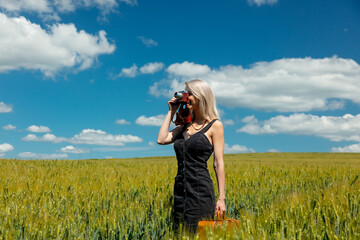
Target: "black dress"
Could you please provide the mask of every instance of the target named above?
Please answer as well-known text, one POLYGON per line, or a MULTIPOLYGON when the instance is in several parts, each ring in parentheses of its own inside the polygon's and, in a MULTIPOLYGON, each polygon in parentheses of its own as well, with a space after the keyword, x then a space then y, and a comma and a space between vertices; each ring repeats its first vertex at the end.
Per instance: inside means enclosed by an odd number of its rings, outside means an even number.
POLYGON ((174 204, 173 213, 175 228, 181 223, 190 230, 195 232, 199 221, 203 219, 212 219, 215 211, 215 197, 213 184, 207 167, 207 161, 213 152, 213 147, 210 143, 205 133, 212 125, 217 120, 215 119, 208 124, 200 131, 194 134, 189 139, 184 139, 183 130, 178 134, 174 142, 174 147, 176 154, 178 165, 178 169, 174 187, 174 204))

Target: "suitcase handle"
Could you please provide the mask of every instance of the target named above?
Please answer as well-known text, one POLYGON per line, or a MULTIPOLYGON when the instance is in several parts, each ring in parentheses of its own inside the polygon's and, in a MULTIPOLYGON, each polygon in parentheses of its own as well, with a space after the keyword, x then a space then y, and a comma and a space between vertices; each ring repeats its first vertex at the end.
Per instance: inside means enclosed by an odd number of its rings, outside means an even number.
POLYGON ((220 220, 224 220, 225 218, 225 213, 223 214, 222 215, 220 210, 218 210, 216 214, 217 214, 217 219, 220 220))

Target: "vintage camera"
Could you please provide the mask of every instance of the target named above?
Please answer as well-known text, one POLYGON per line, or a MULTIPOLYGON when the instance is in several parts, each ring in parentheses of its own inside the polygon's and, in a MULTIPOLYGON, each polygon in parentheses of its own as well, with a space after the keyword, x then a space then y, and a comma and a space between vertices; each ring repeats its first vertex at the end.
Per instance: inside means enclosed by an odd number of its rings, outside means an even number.
POLYGON ((189 96, 188 92, 184 91, 178 91, 176 92, 175 92, 174 96, 177 100, 175 102, 180 104, 180 107, 178 108, 178 112, 176 112, 176 119, 174 123, 178 126, 181 125, 187 124, 191 124, 192 120, 192 114, 188 107, 186 106, 189 101, 188 96, 189 96))
POLYGON ((175 92, 174 97, 178 100, 175 102, 180 103, 187 103, 188 101, 188 92, 184 91, 179 91, 175 92))

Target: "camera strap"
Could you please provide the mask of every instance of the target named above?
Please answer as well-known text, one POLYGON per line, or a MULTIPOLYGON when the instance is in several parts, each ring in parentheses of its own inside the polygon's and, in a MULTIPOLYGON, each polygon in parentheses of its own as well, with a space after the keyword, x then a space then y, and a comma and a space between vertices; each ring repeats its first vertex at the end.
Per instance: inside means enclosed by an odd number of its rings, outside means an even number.
POLYGON ((187 108, 186 103, 182 103, 179 108, 178 111, 177 113, 176 111, 176 117, 175 121, 173 121, 177 126, 182 125, 184 125, 188 123, 192 123, 192 116, 191 112, 189 108, 187 108))

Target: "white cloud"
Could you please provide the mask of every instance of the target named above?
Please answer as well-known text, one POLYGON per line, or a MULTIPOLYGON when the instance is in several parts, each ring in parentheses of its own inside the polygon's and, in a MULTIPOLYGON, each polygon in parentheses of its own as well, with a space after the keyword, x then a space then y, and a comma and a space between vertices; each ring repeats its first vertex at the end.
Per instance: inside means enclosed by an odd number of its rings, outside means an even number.
POLYGON ((164 65, 163 63, 155 62, 153 63, 148 63, 143 66, 139 69, 135 63, 129 68, 122 68, 121 72, 118 75, 118 77, 128 77, 132 78, 136 77, 139 73, 144 74, 152 74, 156 72, 160 71, 163 69, 164 65))
POLYGON ((164 64, 160 62, 155 62, 151 63, 148 63, 143 66, 140 68, 140 72, 143 74, 152 74, 156 72, 160 71, 164 68, 164 64))
POLYGON ((8 12, 19 12, 23 11, 30 12, 35 12, 39 13, 41 17, 47 18, 52 15, 58 20, 57 13, 72 12, 79 8, 89 8, 94 7, 99 9, 102 15, 105 15, 111 12, 116 12, 120 2, 133 6, 138 5, 137 0, 0 0, 0 8, 8 12))
POLYGON ((83 30, 78 31, 73 24, 55 24, 51 26, 46 30, 39 25, 32 23, 23 17, 19 17, 11 18, 0 12, 0 72, 23 69, 34 70, 40 70, 47 76, 53 76, 57 71, 68 68, 75 68, 79 70, 83 70, 92 66, 100 54, 108 54, 113 53, 115 49, 115 45, 109 43, 106 37, 106 31, 101 31, 96 35, 92 35, 87 33, 83 30))
POLYGON ((157 42, 150 38, 146 38, 143 36, 139 36, 136 38, 140 39, 143 44, 147 47, 157 46, 158 44, 157 42))
POLYGON ((203 65, 192 63, 194 62, 188 62, 186 61, 182 63, 175 63, 169 66, 166 71, 171 74, 180 76, 191 77, 203 76, 211 72, 211 70, 207 65, 203 65))
POLYGON ((169 98, 173 97, 175 92, 180 90, 184 90, 186 86, 175 79, 171 81, 162 80, 158 82, 156 82, 151 86, 149 90, 150 94, 151 94, 157 97, 162 96, 171 97, 169 98), (170 86, 170 87, 168 86, 169 84, 170 86))
POLYGON ((221 108, 217 107, 218 113, 221 119, 222 117, 223 119, 224 114, 225 116, 225 111, 221 108))
POLYGON ((49 2, 46 0, 1 0, 0 3, 0 8, 4 9, 9 12, 15 11, 16 12, 23 11, 27 11, 43 13, 47 13, 52 11, 51 7, 49 6, 49 2))
POLYGON ((117 119, 115 123, 121 125, 127 125, 131 123, 129 122, 124 119, 117 119))
POLYGON ((75 11, 76 7, 76 3, 72 0, 54 0, 54 5, 59 12, 70 12, 75 11))
POLYGON ((6 130, 16 130, 16 126, 12 125, 13 124, 10 124, 3 126, 3 129, 6 130))
POLYGON ((343 116, 317 116, 309 114, 293 114, 289 116, 280 115, 264 121, 260 122, 253 116, 244 117, 243 122, 247 124, 243 127, 237 130, 237 132, 244 132, 250 134, 277 134, 281 133, 299 135, 312 135, 328 139, 332 141, 356 141, 360 142, 360 114, 356 115, 347 114, 343 116))
POLYGON ((67 142, 75 144, 90 144, 94 145, 117 146, 124 146, 125 143, 129 143, 142 142, 142 139, 136 136, 130 135, 115 135, 109 134, 101 130, 87 129, 83 129, 80 133, 75 135, 71 138, 57 137, 52 134, 46 134, 41 137, 39 137, 33 134, 29 134, 21 139, 24 141, 30 141, 47 142, 58 143, 63 142, 67 142))
MULTIPOLYGON (((12 107, 10 105, 3 103, 5 102, 0 102, 0 113, 5 113, 12 112, 12 107)), ((1 56, 0 58, 1 60, 1 56)), ((1 69, 0 71, 1 73, 1 69)))
POLYGON ((132 6, 138 5, 138 4, 137 0, 79 0, 55 0, 54 6, 55 5, 58 11, 63 12, 75 11, 78 8, 88 8, 93 7, 98 8, 101 12, 102 15, 105 15, 111 12, 115 12, 119 5, 122 2, 132 6))
POLYGON ((222 121, 224 125, 234 125, 235 123, 233 120, 229 119, 228 120, 224 120, 222 121))
POLYGON ((156 96, 163 95, 167 97, 171 97, 175 91, 184 88, 184 82, 196 78, 200 78, 206 80, 210 85, 214 92, 217 102, 222 105, 232 107, 243 107, 266 111, 295 112, 315 110, 319 110, 340 109, 344 107, 345 100, 349 100, 360 105, 360 85, 358 84, 360 77, 360 65, 351 59, 346 59, 335 57, 330 58, 316 59, 308 58, 288 58, 277 60, 270 62, 259 62, 246 69, 241 66, 222 66, 218 69, 211 69, 206 65, 201 65, 187 62, 181 63, 176 63, 169 66, 167 70, 169 72, 171 79, 156 82, 150 88, 150 93, 156 96))
POLYGON ((251 5, 256 4, 257 6, 266 5, 266 4, 269 5, 273 5, 277 3, 279 1, 277 0, 247 0, 249 5, 251 5))
POLYGON ((153 141, 149 141, 148 144, 148 145, 153 147, 154 146, 157 144, 153 141))
POLYGON ((46 134, 41 137, 39 137, 33 134, 29 134, 21 139, 24 141, 30 141, 47 142, 58 143, 62 142, 67 141, 67 139, 62 137, 56 137, 55 135, 51 134, 46 134))
POLYGON ((137 0, 120 0, 120 2, 123 2, 129 5, 133 6, 137 6, 138 4, 137 0))
POLYGON ((72 153, 76 154, 87 153, 89 152, 89 150, 78 148, 75 147, 71 145, 61 148, 61 152, 68 153, 72 153))
POLYGON ((118 6, 118 4, 116 0, 64 0, 55 0, 54 3, 58 11, 63 12, 70 12, 74 11, 78 8, 80 8, 87 7, 85 8, 95 7, 101 10, 102 14, 106 14, 110 12, 118 6))
POLYGON ((255 152, 255 150, 242 145, 237 145, 237 144, 230 146, 227 144, 225 144, 224 147, 224 152, 228 154, 233 153, 242 153, 251 152, 255 152))
POLYGON ((153 148, 150 147, 148 146, 146 147, 109 147, 93 148, 92 150, 96 151, 105 152, 123 152, 130 151, 134 152, 145 151, 153 148))
POLYGON ((360 144, 353 144, 351 145, 350 145, 343 147, 332 148, 332 152, 360 152, 360 144))
POLYGON ((129 68, 122 68, 121 72, 120 73, 118 76, 121 77, 130 77, 132 78, 136 76, 137 74, 138 67, 137 67, 135 63, 129 68))
POLYGON ((268 149, 267 153, 268 152, 275 153, 282 152, 276 149, 268 149))
POLYGON ((50 154, 36 153, 28 152, 18 153, 18 157, 22 158, 39 159, 61 159, 68 158, 68 155, 64 153, 62 154, 50 154))
POLYGON ((160 114, 156 116, 153 116, 147 117, 143 115, 137 118, 136 120, 136 124, 144 126, 161 126, 166 116, 164 114, 160 114))
POLYGON ((0 154, 4 154, 2 155, 3 157, 5 152, 6 154, 6 152, 14 150, 14 148, 11 144, 5 143, 1 144, 0 145, 0 154))
POLYGON ((124 146, 126 142, 127 143, 142 142, 142 139, 136 136, 130 135, 115 135, 109 134, 101 130, 87 129, 85 129, 81 131, 81 132, 70 139, 68 141, 72 143, 79 144, 105 145, 110 146, 124 146))
POLYGON ((47 132, 51 132, 51 131, 48 127, 44 126, 40 126, 33 125, 29 126, 26 130, 31 132, 42 133, 47 132))

